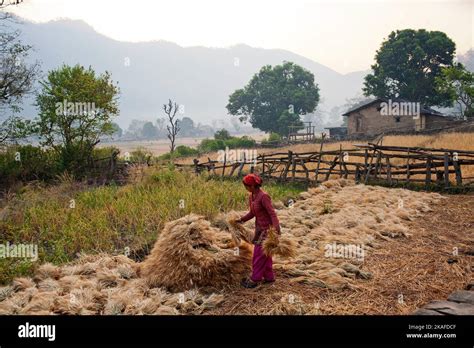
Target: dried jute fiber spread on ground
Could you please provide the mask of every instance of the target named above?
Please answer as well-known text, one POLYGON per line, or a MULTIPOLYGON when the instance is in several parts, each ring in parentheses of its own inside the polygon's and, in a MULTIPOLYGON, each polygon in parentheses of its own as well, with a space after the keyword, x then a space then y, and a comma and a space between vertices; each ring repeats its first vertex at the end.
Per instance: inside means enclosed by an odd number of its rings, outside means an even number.
MULTIPOLYGON (((231 212, 217 217, 212 223, 199 216, 192 214, 166 224, 163 230, 159 231, 155 246, 143 263, 137 263, 125 256, 95 255, 83 255, 73 263, 61 266, 42 264, 31 278, 17 278, 9 285, 0 288, 0 314, 201 314, 223 302, 227 289, 238 286, 238 281, 250 272, 251 246, 244 241, 251 238, 253 220, 237 228, 230 221, 244 212, 231 212)), ((395 238, 411 238, 405 222, 420 216, 443 198, 438 194, 360 185, 344 179, 329 181, 302 194, 292 206, 286 207, 275 202, 282 229, 283 256, 274 254, 274 269, 288 281, 335 290, 354 286, 358 282, 364 282, 372 276, 364 267, 363 255, 378 247, 380 241, 395 238), (340 246, 355 248, 341 251, 340 246)), ((275 307, 267 314, 288 312, 275 307)), ((286 306, 289 302, 279 301, 277 306, 286 306)))

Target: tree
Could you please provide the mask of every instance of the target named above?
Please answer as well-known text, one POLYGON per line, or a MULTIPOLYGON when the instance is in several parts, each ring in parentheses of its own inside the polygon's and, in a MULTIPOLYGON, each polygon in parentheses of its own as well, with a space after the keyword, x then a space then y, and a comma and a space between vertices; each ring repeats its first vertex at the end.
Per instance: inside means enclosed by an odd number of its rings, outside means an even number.
POLYGON ((113 133, 114 129, 111 121, 114 116, 118 114, 118 88, 111 79, 111 75, 107 72, 98 76, 91 67, 87 69, 79 65, 71 66, 64 65, 56 70, 50 71, 46 79, 40 82, 42 89, 36 100, 39 111, 38 127, 42 145, 50 146, 60 152, 66 169, 77 170, 82 168, 91 158, 93 148, 98 144, 102 135, 109 135, 113 133))
POLYGON ((227 109, 231 115, 239 116, 240 121, 249 120, 252 126, 266 132, 273 132, 283 135, 288 134, 288 125, 301 125, 300 115, 314 111, 319 101, 319 88, 314 82, 314 74, 291 62, 285 62, 281 65, 273 66, 268 65, 261 68, 244 88, 236 90, 229 98, 227 109))
MULTIPOLYGON (((0 111, 3 112, 9 108, 16 112, 20 110, 19 104, 24 96, 32 92, 34 83, 40 71, 40 66, 38 61, 28 64, 26 60, 33 46, 23 44, 20 39, 21 33, 19 30, 13 30, 9 28, 7 24, 12 21, 15 22, 15 18, 8 12, 1 12, 0 21, 0 111)), ((0 10, 11 4, 0 0, 0 10)))
POLYGON ((458 104, 461 116, 470 117, 474 117, 474 73, 468 71, 461 63, 458 63, 453 66, 444 68, 443 67, 441 76, 436 78, 436 85, 440 93, 447 94, 451 97, 451 107, 456 103, 458 104))
POLYGON ((442 67, 452 66, 456 44, 444 33, 439 31, 433 31, 405 29, 392 32, 382 44, 375 57, 376 63, 372 67, 373 73, 366 76, 363 89, 365 96, 375 96, 381 98, 402 98, 414 102, 419 102, 426 106, 438 105, 443 106, 451 100, 449 96, 435 89, 435 78, 440 76, 442 67))
POLYGON ((157 137, 158 131, 157 127, 154 126, 152 122, 146 122, 143 126, 142 133, 143 137, 144 137, 147 139, 152 139, 157 137))
POLYGON ((10 143, 15 143, 19 140, 27 137, 35 133, 35 127, 34 123, 30 120, 25 120, 18 116, 11 116, 4 121, 0 125, 0 145, 6 145, 10 143))
POLYGON ((122 129, 117 123, 113 122, 111 123, 112 131, 112 136, 115 136, 119 138, 122 137, 123 133, 123 131, 122 129))
POLYGON ((191 136, 193 135, 195 131, 195 127, 194 122, 191 118, 187 117, 183 117, 179 122, 179 125, 181 129, 181 132, 182 136, 191 136))
MULTIPOLYGON (((9 12, 2 12, 0 14, 0 146, 9 142, 14 142, 21 138, 28 136, 33 130, 31 121, 22 119, 14 114, 22 109, 20 106, 24 96, 33 92, 33 86, 40 71, 40 66, 38 61, 30 63, 25 62, 32 48, 31 46, 22 44, 20 39, 21 33, 19 30, 13 30, 6 24, 17 21, 9 12), (12 112, 13 115, 7 117, 7 112, 12 112)), ((9 6, 17 5, 22 1, 4 1, 0 0, 0 9, 2 10, 9 6)))
POLYGON ((179 124, 178 126, 179 121, 177 118, 175 119, 176 114, 178 110, 178 105, 177 103, 173 103, 171 99, 170 98, 168 104, 163 104, 163 109, 165 113, 168 117, 168 121, 169 123, 167 126, 168 135, 167 136, 170 141, 170 152, 173 153, 175 149, 175 144, 176 136, 178 133, 180 129, 179 124))
POLYGON ((230 133, 225 129, 222 129, 215 132, 214 137, 214 139, 219 140, 226 140, 231 139, 230 133))

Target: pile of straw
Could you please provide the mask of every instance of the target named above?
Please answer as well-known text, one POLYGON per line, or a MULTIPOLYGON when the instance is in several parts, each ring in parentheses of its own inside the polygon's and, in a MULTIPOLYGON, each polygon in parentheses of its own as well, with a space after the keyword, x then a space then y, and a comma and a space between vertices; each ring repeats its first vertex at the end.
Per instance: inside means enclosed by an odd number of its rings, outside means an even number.
POLYGON ((166 224, 150 254, 142 264, 141 273, 147 280, 151 286, 164 287, 171 291, 182 291, 198 287, 208 287, 219 289, 233 285, 237 283, 250 272, 250 263, 252 251, 251 246, 246 243, 241 243, 237 247, 229 248, 228 234, 221 231, 211 226, 210 222, 200 216, 192 214, 166 224))

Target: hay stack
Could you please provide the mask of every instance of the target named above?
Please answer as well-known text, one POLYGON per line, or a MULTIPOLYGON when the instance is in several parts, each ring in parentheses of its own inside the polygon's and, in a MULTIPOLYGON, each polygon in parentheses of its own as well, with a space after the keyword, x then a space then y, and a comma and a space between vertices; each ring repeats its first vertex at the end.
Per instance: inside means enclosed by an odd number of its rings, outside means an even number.
POLYGON ((224 249, 224 245, 218 245, 220 231, 212 227, 210 223, 201 216, 191 214, 175 221, 167 223, 159 236, 151 253, 142 264, 141 273, 147 280, 150 286, 160 286, 174 292, 187 290, 197 287, 209 287, 221 289, 237 282, 250 271, 251 247, 245 243, 239 246, 237 254, 235 249, 224 249))

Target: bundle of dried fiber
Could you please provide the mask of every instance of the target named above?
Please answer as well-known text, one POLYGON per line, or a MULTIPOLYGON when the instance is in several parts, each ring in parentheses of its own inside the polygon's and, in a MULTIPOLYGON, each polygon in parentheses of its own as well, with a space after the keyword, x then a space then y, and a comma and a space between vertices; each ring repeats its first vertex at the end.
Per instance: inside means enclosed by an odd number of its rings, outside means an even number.
POLYGON ((280 236, 278 234, 272 225, 268 230, 267 238, 263 242, 262 247, 265 255, 270 256, 277 255, 284 258, 290 258, 296 256, 296 243, 290 238, 284 235, 280 236))
POLYGON ((231 233, 233 239, 236 244, 236 245, 240 245, 241 240, 243 240, 248 243, 252 243, 253 238, 254 236, 254 232, 248 229, 241 223, 237 222, 237 218, 232 218, 228 220, 228 222, 230 227, 229 229, 231 233))
POLYGON ((220 248, 215 241, 220 232, 212 227, 210 223, 201 216, 190 214, 180 219, 167 223, 159 236, 151 253, 141 265, 141 275, 146 278, 150 286, 161 286, 175 292, 182 291, 198 287, 204 287, 223 288, 237 282, 250 271, 251 248, 248 244, 242 243, 237 250, 220 248))

